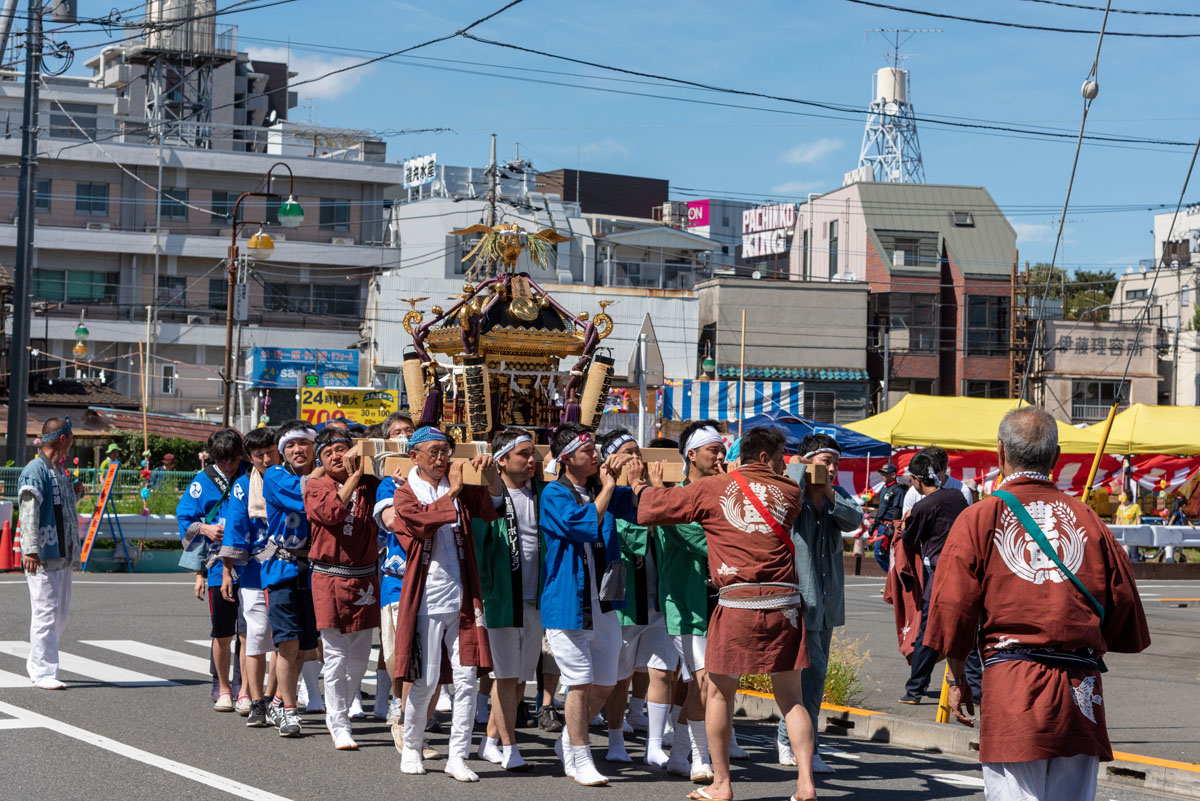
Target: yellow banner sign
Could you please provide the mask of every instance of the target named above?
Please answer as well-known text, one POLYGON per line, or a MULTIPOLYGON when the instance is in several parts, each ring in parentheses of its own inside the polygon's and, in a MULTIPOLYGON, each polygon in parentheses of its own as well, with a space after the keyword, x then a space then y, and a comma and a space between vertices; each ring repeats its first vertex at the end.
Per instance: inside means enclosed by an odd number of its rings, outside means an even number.
POLYGON ((332 419, 341 418, 368 426, 383 422, 387 416, 398 409, 398 390, 374 390, 331 388, 302 388, 301 393, 301 419, 311 424, 325 423, 332 419))

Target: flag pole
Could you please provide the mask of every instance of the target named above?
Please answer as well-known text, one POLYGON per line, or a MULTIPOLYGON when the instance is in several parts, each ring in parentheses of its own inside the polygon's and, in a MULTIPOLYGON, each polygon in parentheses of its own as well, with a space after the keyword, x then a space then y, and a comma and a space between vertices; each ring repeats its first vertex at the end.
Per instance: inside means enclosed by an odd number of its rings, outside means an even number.
POLYGON ((742 422, 745 416, 745 392, 744 388, 745 382, 745 371, 746 311, 744 307, 741 312, 741 337, 740 352, 739 385, 738 395, 739 403, 738 433, 739 439, 742 435, 742 422))

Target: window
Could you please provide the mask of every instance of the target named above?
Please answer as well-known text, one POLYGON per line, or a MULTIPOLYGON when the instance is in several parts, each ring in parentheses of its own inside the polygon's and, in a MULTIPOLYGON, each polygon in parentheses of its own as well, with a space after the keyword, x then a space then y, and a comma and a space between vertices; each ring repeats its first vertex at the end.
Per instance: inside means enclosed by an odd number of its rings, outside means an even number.
POLYGON ((988 398, 1009 398, 1009 382, 1000 380, 964 380, 963 385, 963 395, 967 397, 988 398))
POLYGON ((1120 391, 1121 381, 1077 380, 1072 382, 1072 422, 1095 422, 1105 419, 1109 410, 1118 397, 1121 397, 1120 409, 1128 406, 1128 398, 1122 397, 1120 391))
POLYGON ((340 232, 348 232, 350 219, 350 204, 348 200, 341 200, 322 198, 320 202, 319 225, 322 230, 330 230, 340 232))
POLYGON ((115 303, 119 282, 119 273, 110 273, 87 271, 34 269, 33 274, 33 297, 42 300, 77 303, 115 303))
POLYGON ((326 315, 333 316, 356 317, 359 313, 359 287, 355 284, 316 285, 284 282, 265 283, 264 306, 267 311, 326 315))
POLYGON ((76 215, 85 215, 104 216, 108 214, 108 208, 109 188, 108 184, 96 183, 76 183, 75 211, 76 215))
POLYGON ((838 220, 831 220, 829 223, 829 264, 828 275, 831 279, 836 276, 838 271, 838 220))
POLYGON ((882 293, 877 296, 876 314, 880 324, 885 324, 890 337, 890 348, 897 352, 936 352, 937 344, 938 309, 936 296, 932 294, 900 293, 882 293))
POLYGON ((803 259, 802 263, 803 277, 806 281, 810 277, 811 265, 811 259, 809 237, 809 231, 805 229, 802 235, 802 249, 803 259))
POLYGON ((893 249, 893 266, 901 267, 906 266, 917 266, 920 262, 919 249, 920 241, 915 238, 898 238, 894 240, 893 249))
POLYGON ((804 399, 805 417, 815 421, 825 423, 833 423, 835 415, 835 393, 830 391, 804 391, 804 399))
POLYGON ((35 198, 35 212, 45 212, 47 213, 51 211, 51 182, 48 180, 38 180, 35 198))
POLYGON ((1126 299, 1129 300, 1146 299, 1148 292, 1145 288, 1142 289, 1126 289, 1126 299))
POLYGON ((173 364, 164 364, 162 367, 160 391, 162 395, 173 396, 176 391, 177 367, 173 364))
POLYGON ((180 189, 163 190, 161 198, 161 219, 166 220, 173 220, 186 221, 188 217, 188 192, 186 188, 180 189))
POLYGON ((966 211, 951 211, 950 215, 953 225, 961 227, 974 227, 973 214, 966 211))
POLYGON ((216 279, 209 279, 208 286, 208 308, 212 310, 225 311, 227 307, 228 293, 228 278, 218 278, 216 279))
POLYGON ((58 103, 52 104, 49 120, 48 136, 52 138, 85 139, 95 139, 97 131, 97 107, 92 105, 73 103, 61 103, 61 112, 58 103), (80 127, 85 133, 81 134, 80 127))
POLYGON ((212 191, 211 196, 210 211, 212 222, 219 224, 233 224, 233 211, 237 196, 231 192, 219 191, 212 191))
POLYGON ((184 307, 186 303, 186 277, 180 276, 160 276, 158 280, 158 288, 156 300, 157 305, 165 307, 184 307))
POLYGON ((972 296, 967 299, 968 303, 967 316, 967 351, 969 355, 1007 355, 1009 340, 1009 298, 1001 296, 972 296))

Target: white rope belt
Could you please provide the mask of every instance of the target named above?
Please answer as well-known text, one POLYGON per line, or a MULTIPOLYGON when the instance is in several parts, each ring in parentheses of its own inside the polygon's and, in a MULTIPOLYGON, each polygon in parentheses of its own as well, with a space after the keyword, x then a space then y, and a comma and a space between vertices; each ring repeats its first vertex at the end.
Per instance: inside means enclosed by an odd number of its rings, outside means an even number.
POLYGON ((718 605, 728 608, 767 611, 794 608, 803 606, 804 602, 798 585, 784 582, 749 582, 726 585, 718 589, 718 605), (782 588, 790 591, 789 592, 758 596, 727 597, 730 592, 739 590, 764 587, 769 588, 782 588))

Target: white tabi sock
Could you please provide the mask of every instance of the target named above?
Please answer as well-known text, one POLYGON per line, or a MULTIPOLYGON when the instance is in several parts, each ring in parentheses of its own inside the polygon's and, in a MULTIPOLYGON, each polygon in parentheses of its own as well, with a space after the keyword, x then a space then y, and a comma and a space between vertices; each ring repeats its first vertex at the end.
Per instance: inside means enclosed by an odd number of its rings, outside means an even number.
POLYGON ((681 707, 676 705, 671 705, 663 736, 663 747, 673 747, 678 720, 681 712, 681 707))
POLYGON ((608 748, 605 759, 610 762, 617 762, 628 763, 632 762, 625 748, 623 729, 610 729, 608 731, 608 748))
POLYGON ((597 786, 607 784, 609 779, 598 771, 594 764, 589 745, 570 746, 574 764, 574 778, 577 783, 586 786, 597 786))
POLYGON ((306 711, 312 712, 324 710, 324 705, 319 680, 321 668, 321 663, 314 661, 304 663, 301 673, 308 694, 307 698, 306 711))
POLYGON ((564 726, 560 737, 555 742, 555 749, 556 755, 562 760, 565 775, 573 778, 575 774, 573 754, 567 727, 564 726))
POLYGON ((731 727, 730 754, 731 759, 743 760, 749 758, 749 754, 742 748, 738 742, 736 729, 731 727))
POLYGON ((705 721, 700 721, 688 721, 688 728, 692 743, 691 756, 693 765, 710 764, 710 757, 705 726, 705 721))
POLYGON ((636 715, 640 715, 644 714, 646 703, 647 703, 645 698, 631 697, 629 704, 629 711, 636 715))
POLYGON ((495 764, 499 764, 502 758, 501 753, 497 745, 498 740, 485 736, 481 740, 478 750, 478 754, 481 759, 495 764))
POLYGON ((676 725, 674 740, 671 750, 670 757, 664 768, 669 774, 685 777, 690 777, 691 769, 691 762, 690 758, 692 748, 688 725, 676 725))
POLYGON ((376 689, 373 712, 373 717, 378 720, 386 720, 389 703, 391 683, 391 679, 386 670, 376 670, 376 689))
POLYGON ((670 707, 666 704, 647 702, 648 723, 646 747, 644 760, 646 764, 658 767, 664 766, 668 760, 668 756, 663 749, 663 735, 670 707))
POLYGON ((530 767, 523 759, 516 744, 501 747, 501 759, 499 764, 503 769, 513 771, 521 770, 530 767))

